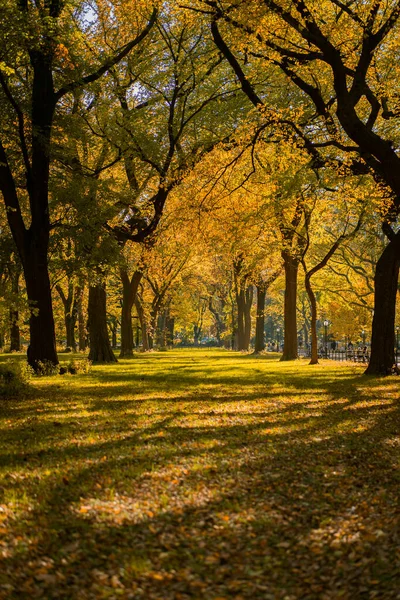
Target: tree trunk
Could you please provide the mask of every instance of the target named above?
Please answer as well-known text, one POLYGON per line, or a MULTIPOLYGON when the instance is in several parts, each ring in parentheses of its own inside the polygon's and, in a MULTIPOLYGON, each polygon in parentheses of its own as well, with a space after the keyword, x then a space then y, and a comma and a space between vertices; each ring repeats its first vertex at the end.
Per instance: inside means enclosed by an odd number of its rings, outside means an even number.
POLYGON ((77 347, 75 339, 75 324, 76 320, 72 314, 65 314, 66 337, 66 343, 67 347, 72 349, 75 353, 77 347))
POLYGON ((231 350, 236 350, 237 348, 237 341, 238 337, 237 332, 237 326, 238 320, 236 316, 234 302, 233 303, 233 298, 231 298, 231 330, 232 328, 231 337, 231 350))
POLYGON ((118 362, 113 353, 108 335, 106 304, 106 293, 105 284, 101 283, 89 286, 88 319, 88 324, 90 344, 89 360, 95 363, 105 363, 118 362))
POLYGON ((139 319, 141 327, 142 337, 142 348, 144 352, 148 351, 150 349, 148 331, 146 319, 142 304, 141 303, 140 299, 137 294, 134 301, 136 309, 139 319))
POLYGON ((245 310, 245 293, 244 289, 239 289, 236 294, 237 312, 237 350, 246 350, 245 331, 245 316, 244 318, 245 310))
MULTIPOLYGON (((16 351, 17 352, 21 350, 20 332, 19 323, 19 313, 18 308, 10 308, 10 352, 16 351)), ((15 305, 17 305, 18 298, 19 294, 19 286, 20 272, 16 271, 13 275, 12 282, 12 292, 15 299, 15 305)))
POLYGON ((285 280, 284 313, 284 343, 283 354, 281 359, 282 361, 298 359, 297 338, 297 285, 298 267, 299 263, 298 259, 293 257, 290 252, 282 251, 282 257, 284 262, 285 280))
POLYGON ((30 331, 30 342, 27 354, 29 364, 36 371, 40 369, 40 363, 48 362, 57 365, 58 361, 56 349, 55 328, 53 314, 50 282, 47 261, 47 244, 45 248, 32 249, 25 257, 23 262, 25 279, 28 299, 30 307, 30 317, 29 321, 30 331))
POLYGON ((10 352, 19 352, 21 349, 20 333, 19 322, 19 311, 11 308, 10 313, 10 352))
POLYGON ((210 311, 214 318, 215 323, 216 337, 218 345, 219 347, 221 344, 221 336, 223 332, 224 332, 226 328, 224 320, 224 316, 223 311, 225 304, 225 302, 219 300, 219 307, 215 308, 213 304, 213 298, 211 295, 209 299, 209 304, 208 306, 210 311))
POLYGON ((150 324, 148 328, 147 326, 147 334, 149 350, 152 350, 154 347, 156 331, 157 327, 156 328, 157 320, 157 315, 154 315, 154 313, 151 313, 150 320, 150 324))
POLYGON ((167 346, 172 347, 173 347, 174 340, 174 336, 175 318, 168 315, 166 327, 167 327, 167 346))
POLYGON ((78 347, 79 351, 85 351, 87 346, 87 339, 85 321, 83 307, 83 299, 84 287, 81 285, 76 288, 75 294, 78 325, 78 347))
POLYGON ((249 351, 251 336, 251 311, 253 299, 253 286, 249 286, 245 291, 244 316, 244 349, 249 351))
POLYGON ((70 279, 68 282, 68 295, 66 296, 60 285, 56 285, 56 289, 62 301, 64 310, 64 320, 66 332, 66 347, 76 351, 75 330, 77 315, 77 305, 74 296, 74 287, 73 283, 70 279))
POLYGON ((123 286, 123 294, 121 312, 121 346, 120 357, 132 357, 133 353, 134 343, 132 321, 132 311, 136 296, 139 284, 143 275, 141 271, 135 271, 130 279, 126 268, 120 268, 120 275, 123 286))
POLYGON ((309 274, 306 274, 305 281, 305 285, 308 297, 310 302, 311 314, 311 321, 310 325, 311 331, 311 357, 309 365, 318 364, 318 358, 317 325, 317 307, 316 298, 314 292, 312 288, 309 274))
POLYGON ((193 332, 194 338, 194 343, 196 346, 199 345, 199 342, 202 331, 201 330, 201 326, 200 326, 196 324, 195 323, 193 332))
POLYGON ((261 284, 256 286, 257 296, 256 326, 255 345, 254 351, 257 355, 265 350, 265 336, 264 332, 265 322, 265 313, 266 291, 266 287, 261 284))
POLYGON ((375 285, 374 310, 372 329, 370 362, 365 373, 373 375, 387 375, 393 372, 395 361, 394 349, 395 343, 395 331, 396 297, 398 289, 398 283, 400 260, 400 236, 398 233, 395 238, 391 240, 383 252, 377 263, 374 281, 375 285))
POLYGON ((118 323, 114 316, 110 321, 109 324, 110 329, 111 333, 111 345, 113 350, 116 349, 117 345, 117 329, 118 323))
POLYGON ((158 317, 157 322, 157 330, 156 334, 157 344, 159 348, 165 348, 166 346, 166 321, 167 319, 166 310, 163 310, 158 317))

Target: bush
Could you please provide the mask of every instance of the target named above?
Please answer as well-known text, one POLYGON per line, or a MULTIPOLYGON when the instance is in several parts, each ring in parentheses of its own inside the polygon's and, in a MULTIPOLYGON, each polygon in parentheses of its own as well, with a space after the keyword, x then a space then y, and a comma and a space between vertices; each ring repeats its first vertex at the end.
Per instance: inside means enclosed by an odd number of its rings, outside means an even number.
POLYGON ((59 364, 55 364, 50 361, 44 360, 46 361, 38 361, 37 365, 36 374, 38 376, 50 376, 59 374, 60 370, 59 364))
POLYGON ((27 395, 31 390, 28 381, 32 374, 31 368, 24 361, 14 361, 10 360, 0 365, 0 397, 7 398, 12 398, 27 395))
POLYGON ((66 367, 60 367, 59 372, 62 374, 70 373, 68 374, 85 374, 89 373, 92 364, 91 361, 86 358, 80 359, 71 359, 68 363, 66 367))

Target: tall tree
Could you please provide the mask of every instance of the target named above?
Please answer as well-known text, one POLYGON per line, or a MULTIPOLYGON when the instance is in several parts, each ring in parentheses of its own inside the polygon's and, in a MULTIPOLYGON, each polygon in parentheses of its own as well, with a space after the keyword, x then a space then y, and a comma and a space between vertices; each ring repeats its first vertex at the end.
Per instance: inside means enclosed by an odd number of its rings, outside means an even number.
POLYGON ((382 209, 383 227, 388 243, 377 264, 375 278, 375 305, 370 362, 366 372, 370 374, 386 374, 391 372, 394 361, 394 326, 400 255, 400 233, 396 227, 400 208, 400 158, 398 154, 399 84, 397 69, 393 68, 393 48, 400 24, 400 3, 396 0, 383 3, 379 0, 369 0, 359 3, 348 3, 332 0, 316 3, 311 0, 251 0, 245 3, 233 3, 229 1, 200 0, 192 5, 194 9, 211 15, 211 28, 214 41, 235 72, 246 95, 257 108, 268 107, 268 98, 251 76, 263 69, 269 73, 274 66, 281 77, 282 86, 298 90, 297 97, 290 93, 291 116, 264 111, 266 120, 287 126, 297 144, 307 149, 315 167, 330 159, 335 161, 339 158, 354 168, 370 171, 378 185, 386 187, 388 201, 382 209))
POLYGON ((0 72, 2 119, 0 130, 0 187, 6 208, 8 222, 22 262, 28 297, 31 309, 30 324, 30 343, 28 351, 28 361, 35 370, 40 362, 45 360, 57 365, 54 323, 48 265, 48 252, 51 223, 49 203, 49 186, 53 128, 57 109, 67 95, 96 81, 128 55, 130 51, 146 37, 155 22, 156 14, 154 10, 146 26, 134 37, 96 65, 86 74, 66 60, 65 51, 77 39, 78 25, 74 31, 70 24, 80 21, 70 14, 76 6, 60 0, 36 2, 6 0, 3 4, 3 16, 0 27, 0 44, 3 50, 0 72))

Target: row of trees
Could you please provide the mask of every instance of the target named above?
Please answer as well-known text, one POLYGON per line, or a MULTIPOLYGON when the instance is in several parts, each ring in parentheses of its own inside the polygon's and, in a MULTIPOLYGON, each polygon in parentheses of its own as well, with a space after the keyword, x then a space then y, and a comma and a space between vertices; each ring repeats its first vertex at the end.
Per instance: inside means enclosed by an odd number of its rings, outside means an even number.
POLYGON ((344 312, 352 302, 371 312, 371 292, 375 294, 369 373, 387 374, 392 371, 399 260, 397 153, 397 79, 393 60, 400 8, 397 2, 352 3, 253 0, 246 2, 191 0, 184 7, 174 1, 158 3, 104 2, 6 0, 0 31, 1 128, 0 133, 0 188, 5 202, 2 220, 4 297, 10 308, 10 322, 17 325, 19 277, 24 276, 29 315, 30 343, 27 358, 35 370, 42 361, 57 362, 52 290, 64 307, 67 342, 72 342, 77 322, 81 347, 84 343, 86 293, 90 357, 96 361, 115 361, 108 336, 106 282, 120 280, 121 355, 130 356, 133 348, 132 310, 140 320, 144 344, 150 347, 156 331, 172 331, 172 298, 177 316, 186 296, 198 298, 198 329, 206 311, 213 316, 219 337, 226 326, 226 315, 231 311, 230 329, 239 349, 248 348, 253 290, 257 293, 256 351, 262 351, 266 295, 284 276, 284 360, 297 358, 298 314, 302 305, 312 333, 313 362, 317 361, 316 329, 318 304, 330 295, 344 312), (299 303, 298 270, 305 273, 304 288, 309 301, 299 303))

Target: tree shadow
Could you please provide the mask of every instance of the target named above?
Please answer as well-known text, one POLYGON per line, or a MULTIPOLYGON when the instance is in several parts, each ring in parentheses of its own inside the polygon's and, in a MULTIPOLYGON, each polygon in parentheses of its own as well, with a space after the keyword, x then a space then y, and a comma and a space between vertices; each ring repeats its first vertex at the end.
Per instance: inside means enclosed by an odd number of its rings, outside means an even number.
POLYGON ((0 464, 8 473, 2 482, 3 506, 14 506, 18 521, 11 515, 5 521, 12 531, 1 546, 3 569, 0 575, 0 590, 10 598, 240 598, 280 599, 397 598, 400 580, 398 491, 400 442, 398 432, 400 404, 392 381, 367 381, 351 372, 339 383, 334 372, 313 372, 312 378, 284 369, 277 372, 255 372, 239 378, 208 373, 208 391, 195 394, 204 382, 204 370, 198 366, 178 384, 170 369, 142 376, 136 362, 133 373, 97 371, 87 379, 75 380, 63 397, 53 395, 51 383, 35 414, 33 402, 17 403, 14 422, 8 412, 1 432, 3 451, 0 464), (141 390, 131 390, 141 380, 141 390), (75 417, 84 405, 84 414, 75 417))

